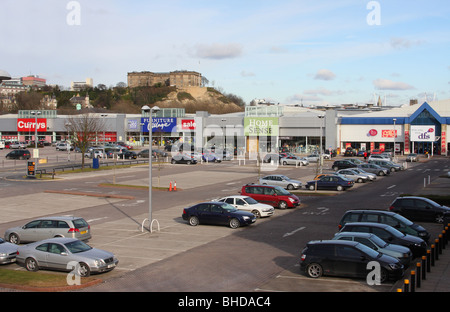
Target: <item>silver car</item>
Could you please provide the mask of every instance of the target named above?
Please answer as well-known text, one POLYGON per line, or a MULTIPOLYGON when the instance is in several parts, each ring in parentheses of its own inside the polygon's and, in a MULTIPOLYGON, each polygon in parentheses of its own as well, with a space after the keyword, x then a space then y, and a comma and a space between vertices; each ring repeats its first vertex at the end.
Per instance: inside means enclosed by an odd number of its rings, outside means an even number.
POLYGON ((268 217, 274 214, 274 207, 266 204, 260 203, 248 196, 237 195, 235 196, 230 196, 219 199, 213 201, 223 202, 227 203, 239 210, 247 211, 252 213, 258 218, 264 217, 268 217))
POLYGON ((363 183, 368 181, 369 179, 370 178, 366 175, 358 173, 357 171, 351 170, 351 168, 347 169, 342 169, 337 171, 336 174, 338 174, 345 177, 346 178, 354 181, 358 183, 363 183))
POLYGON ((268 175, 263 177, 259 179, 259 184, 266 185, 271 185, 280 186, 288 190, 299 189, 302 187, 302 182, 297 180, 290 179, 290 178, 284 175, 276 174, 272 174, 274 175, 268 175))
POLYGON ((355 232, 340 232, 335 235, 333 239, 336 240, 343 240, 356 241, 365 245, 377 251, 382 253, 399 259, 402 264, 406 267, 408 267, 412 259, 412 253, 410 249, 404 246, 393 244, 387 243, 379 237, 374 234, 369 233, 355 232))
POLYGON ((297 156, 285 156, 287 157, 282 157, 279 162, 283 165, 294 165, 299 166, 308 165, 309 163, 307 160, 297 156))
POLYGON ((418 162, 419 160, 419 155, 416 153, 411 153, 406 157, 406 161, 409 162, 418 162))
POLYGON ((23 226, 7 229, 5 232, 4 238, 11 243, 16 244, 39 241, 40 240, 56 237, 65 237, 76 238, 82 240, 86 240, 91 238, 91 232, 89 224, 82 218, 78 217, 67 217, 63 216, 57 217, 47 217, 39 218, 29 222, 23 226))
POLYGON ((376 174, 367 172, 360 168, 354 167, 356 168, 351 168, 350 170, 358 172, 360 174, 368 176, 369 180, 371 181, 375 181, 377 177, 377 175, 376 174))
POLYGON ((376 175, 380 176, 384 176, 390 174, 390 171, 387 169, 375 164, 364 163, 362 164, 358 164, 357 167, 367 172, 376 174, 376 175))
POLYGON ((9 243, 0 238, 0 264, 5 264, 12 263, 16 261, 16 255, 18 247, 17 245, 9 243))
POLYGON ((99 249, 93 248, 80 240, 72 238, 53 238, 18 247, 16 258, 18 264, 25 266, 28 271, 37 271, 41 268, 73 272, 79 276, 86 277, 93 273, 97 273, 109 271, 115 268, 119 262, 113 253, 99 249))

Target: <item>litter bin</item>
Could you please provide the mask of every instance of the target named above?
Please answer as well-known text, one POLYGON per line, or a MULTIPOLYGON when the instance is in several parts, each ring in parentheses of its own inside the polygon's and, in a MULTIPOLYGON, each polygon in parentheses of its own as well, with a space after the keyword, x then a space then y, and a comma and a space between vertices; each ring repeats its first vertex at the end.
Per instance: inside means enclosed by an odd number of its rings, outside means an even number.
POLYGON ((93 169, 98 169, 99 167, 99 159, 97 158, 93 158, 93 169))

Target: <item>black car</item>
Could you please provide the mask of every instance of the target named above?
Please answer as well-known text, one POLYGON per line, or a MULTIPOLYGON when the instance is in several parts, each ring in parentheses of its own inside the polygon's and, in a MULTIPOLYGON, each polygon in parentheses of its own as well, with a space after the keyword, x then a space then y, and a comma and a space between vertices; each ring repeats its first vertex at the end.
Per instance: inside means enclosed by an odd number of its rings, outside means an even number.
POLYGON ((401 278, 404 274, 405 269, 398 259, 381 253, 370 248, 358 242, 342 240, 326 240, 322 241, 310 241, 302 252, 300 262, 300 267, 310 278, 318 278, 323 275, 344 276, 360 278, 367 278, 373 269, 370 269, 369 262, 374 261, 380 265, 380 282, 384 282, 390 279, 397 280, 401 278))
POLYGON ((381 223, 389 225, 393 227, 403 233, 415 236, 424 239, 422 240, 429 241, 430 235, 423 227, 396 213, 388 211, 380 210, 349 210, 344 214, 339 223, 339 229, 341 229, 346 223, 351 222, 370 222, 381 223))
POLYGON ((403 215, 403 216, 412 220, 429 221, 440 223, 444 223, 444 215, 450 213, 450 207, 445 206, 437 203, 425 197, 405 196, 406 197, 397 197, 392 203, 389 208, 390 211, 403 215))
POLYGON ((174 155, 171 160, 171 163, 174 164, 196 164, 197 162, 197 160, 191 156, 183 154, 178 154, 180 155, 174 155))
POLYGON ((25 149, 17 149, 19 150, 14 150, 10 152, 6 155, 6 159, 20 159, 18 160, 30 159, 31 155, 29 151, 25 149))
POLYGON ((337 171, 341 169, 344 169, 356 167, 358 166, 353 162, 348 160, 337 160, 333 162, 332 169, 335 171, 337 171))
POLYGON ((141 150, 138 154, 138 157, 141 158, 149 158, 149 149, 145 149, 141 150))
POLYGON ((319 180, 315 180, 309 181, 306 184, 306 188, 310 190, 320 189, 327 190, 334 190, 341 191, 353 187, 354 183, 354 181, 348 179, 342 176, 336 175, 329 175, 325 176, 321 176, 319 180))
POLYGON ((372 233, 384 240, 385 242, 395 244, 401 245, 409 248, 413 254, 413 258, 420 256, 425 255, 427 247, 426 242, 422 239, 411 235, 405 234, 388 225, 380 223, 368 222, 353 222, 351 223, 346 223, 343 227, 340 232, 355 232, 372 233))
POLYGON ((188 221, 190 225, 195 226, 202 223, 206 224, 227 225, 234 229, 243 226, 253 224, 256 220, 256 216, 252 213, 236 209, 236 208, 229 204, 224 202, 203 202, 190 207, 183 209, 182 218, 188 221))
POLYGON ((126 150, 119 154, 119 158, 132 159, 137 159, 138 155, 133 151, 126 150))

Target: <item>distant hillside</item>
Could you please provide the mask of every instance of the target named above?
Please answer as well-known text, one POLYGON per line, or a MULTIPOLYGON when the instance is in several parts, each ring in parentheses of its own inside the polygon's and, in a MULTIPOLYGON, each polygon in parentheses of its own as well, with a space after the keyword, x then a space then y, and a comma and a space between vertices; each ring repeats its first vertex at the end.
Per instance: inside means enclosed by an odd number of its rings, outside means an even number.
POLYGON ((212 114, 220 114, 244 111, 243 102, 239 97, 232 95, 225 95, 213 88, 205 87, 188 87, 184 88, 177 88, 169 93, 164 100, 159 101, 154 104, 160 107, 171 108, 185 108, 186 113, 194 113, 197 111, 207 111, 212 114))

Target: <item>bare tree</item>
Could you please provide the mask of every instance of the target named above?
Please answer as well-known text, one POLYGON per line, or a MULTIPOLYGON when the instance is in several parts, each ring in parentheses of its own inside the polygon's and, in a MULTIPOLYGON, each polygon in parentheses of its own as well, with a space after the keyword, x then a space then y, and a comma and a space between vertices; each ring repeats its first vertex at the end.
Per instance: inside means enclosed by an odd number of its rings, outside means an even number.
POLYGON ((88 149, 92 142, 95 142, 97 133, 101 132, 105 130, 105 123, 104 118, 100 118, 99 114, 85 113, 85 114, 70 116, 67 120, 65 125, 67 130, 71 135, 73 144, 80 149, 82 156, 82 168, 84 168, 85 159, 84 154, 88 149))

